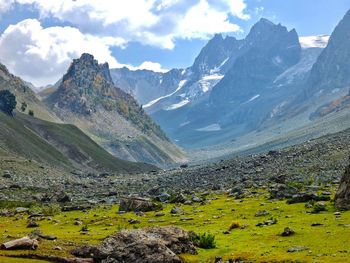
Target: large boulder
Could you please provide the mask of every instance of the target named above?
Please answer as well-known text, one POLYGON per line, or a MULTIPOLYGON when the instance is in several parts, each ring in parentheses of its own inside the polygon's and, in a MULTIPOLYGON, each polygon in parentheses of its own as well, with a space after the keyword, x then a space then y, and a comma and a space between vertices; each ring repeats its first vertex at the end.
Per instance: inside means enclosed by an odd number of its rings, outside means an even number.
POLYGON ((161 209, 161 206, 151 201, 150 199, 137 197, 123 197, 120 202, 119 211, 131 212, 144 212, 155 211, 161 209))
POLYGON ((350 210, 350 164, 346 169, 344 174, 341 180, 340 185, 335 197, 335 204, 338 209, 343 210, 350 210))
POLYGON ((196 251, 194 246, 190 240, 188 232, 178 227, 155 227, 153 228, 131 230, 124 230, 108 237, 104 240, 100 246, 96 247, 82 247, 75 250, 73 254, 80 257, 92 257, 94 262, 103 263, 132 263, 136 262, 141 263, 179 263, 183 261, 176 255, 186 253, 195 254, 196 251))

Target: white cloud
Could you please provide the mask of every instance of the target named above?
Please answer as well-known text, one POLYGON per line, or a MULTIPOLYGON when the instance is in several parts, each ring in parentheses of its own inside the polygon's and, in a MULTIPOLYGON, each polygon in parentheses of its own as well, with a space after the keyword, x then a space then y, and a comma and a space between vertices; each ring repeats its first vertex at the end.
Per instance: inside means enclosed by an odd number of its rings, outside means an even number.
POLYGON ((39 11, 41 17, 53 17, 66 22, 70 22, 82 32, 94 35, 114 37, 118 36, 128 41, 136 41, 147 44, 169 49, 173 49, 175 39, 180 38, 207 38, 214 33, 224 33, 235 32, 239 30, 238 26, 230 21, 229 16, 231 15, 244 20, 249 19, 249 15, 244 13, 246 8, 245 0, 126 0, 106 0, 102 1, 90 0, 15 0, 20 4, 30 4, 39 11))
POLYGON ((192 7, 186 14, 183 19, 179 24, 179 32, 181 32, 182 36, 188 38, 198 38, 205 39, 212 35, 216 33, 225 32, 236 32, 240 30, 239 26, 231 23, 228 18, 228 14, 223 11, 219 11, 211 7, 207 1, 208 0, 200 0, 199 4, 192 7))
POLYGON ((11 7, 14 2, 13 0, 0 0, 0 14, 7 12, 11 7))
MULTIPOLYGON (((101 62, 108 61, 111 67, 122 67, 112 55, 111 47, 117 46, 124 47, 129 42, 134 41, 144 44, 166 49, 174 49, 176 39, 207 39, 216 33, 227 33, 240 31, 240 27, 231 21, 231 16, 244 20, 250 18, 245 12, 246 7, 245 0, 106 0, 100 1, 88 0, 0 0, 0 14, 9 10, 14 3, 21 5, 27 5, 39 11, 40 16, 36 19, 27 19, 15 25, 10 25, 0 37, 0 62, 4 63, 13 73, 20 76, 36 85, 45 85, 54 82, 62 76, 73 58, 79 57, 82 52, 92 53, 101 62), (45 18, 49 19, 54 18, 71 26, 62 27, 60 26, 43 28, 39 21, 45 18)), ((159 63, 147 61, 136 67, 127 66, 131 68, 142 68, 157 71, 165 71, 159 63)))
POLYGON ((163 69, 161 64, 159 63, 148 61, 144 61, 140 66, 136 67, 127 66, 131 69, 134 70, 140 69, 141 70, 145 69, 146 70, 150 70, 156 72, 163 72, 163 73, 168 71, 167 69, 163 69))
POLYGON ((327 45, 329 41, 330 37, 329 35, 322 35, 318 36, 308 36, 300 37, 299 40, 302 47, 303 48, 311 48, 315 47, 320 48, 325 48, 327 45))
POLYGON ((57 81, 67 69, 72 59, 78 57, 85 52, 93 54, 100 62, 108 62, 113 67, 121 66, 111 54, 109 46, 120 45, 124 42, 122 39, 106 37, 100 38, 90 35, 84 35, 78 29, 70 27, 55 27, 43 28, 38 20, 34 19, 27 19, 15 25, 10 25, 0 37, 0 61, 6 65, 11 72, 38 86, 45 85, 57 81))

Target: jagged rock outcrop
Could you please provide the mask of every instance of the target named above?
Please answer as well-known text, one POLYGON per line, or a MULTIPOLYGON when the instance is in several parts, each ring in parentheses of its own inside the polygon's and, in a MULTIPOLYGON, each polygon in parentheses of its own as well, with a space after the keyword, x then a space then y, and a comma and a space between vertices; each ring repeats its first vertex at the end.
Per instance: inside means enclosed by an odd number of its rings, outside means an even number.
POLYGON ((132 263, 136 262, 141 263, 165 263, 179 263, 183 261, 176 255, 186 253, 195 254, 196 252, 195 248, 190 239, 188 232, 178 227, 156 227, 151 228, 132 230, 125 230, 110 236, 105 239, 99 247, 85 247, 79 248, 73 251, 73 254, 80 257, 90 257, 94 258, 95 262, 104 263, 132 263))
POLYGON ((350 210, 350 164, 346 169, 344 174, 341 180, 339 188, 335 197, 335 204, 338 209, 343 210, 350 210))
POLYGON ((91 54, 83 54, 80 58, 73 61, 57 90, 48 97, 45 102, 64 122, 74 124, 90 135, 98 143, 117 157, 131 161, 145 162, 160 165, 185 160, 183 153, 175 146, 170 142, 165 134, 157 124, 146 114, 142 108, 131 95, 114 86, 109 70, 108 64, 99 64, 91 54))

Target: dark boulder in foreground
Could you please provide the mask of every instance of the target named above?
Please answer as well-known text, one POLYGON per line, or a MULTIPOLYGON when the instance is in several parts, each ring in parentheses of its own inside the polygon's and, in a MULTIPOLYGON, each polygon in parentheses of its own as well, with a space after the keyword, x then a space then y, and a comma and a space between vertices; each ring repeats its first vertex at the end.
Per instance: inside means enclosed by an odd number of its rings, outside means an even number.
POLYGON ((161 209, 161 206, 151 201, 150 199, 137 197, 125 197, 121 199, 121 200, 119 208, 119 211, 130 212, 144 212, 155 211, 161 209))
POLYGON ((341 180, 339 188, 335 197, 335 204, 338 209, 343 210, 350 210, 350 164, 346 169, 344 174, 341 180))
POLYGON ((112 235, 108 237, 97 247, 83 247, 76 249, 72 252, 75 256, 90 258, 94 258, 94 262, 105 263, 132 263, 136 262, 141 263, 146 263, 150 262, 155 263, 179 263, 183 261, 176 255, 186 253, 195 254, 196 252, 194 245, 190 240, 188 232, 178 227, 155 227, 151 228, 132 230, 125 230, 112 235))

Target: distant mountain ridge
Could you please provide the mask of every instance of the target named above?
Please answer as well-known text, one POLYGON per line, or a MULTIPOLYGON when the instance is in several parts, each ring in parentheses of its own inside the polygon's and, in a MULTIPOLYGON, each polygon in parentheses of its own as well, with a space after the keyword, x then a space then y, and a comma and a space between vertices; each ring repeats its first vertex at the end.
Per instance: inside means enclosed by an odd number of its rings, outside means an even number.
MULTIPOLYGON (((349 61, 349 11, 331 36, 299 37, 295 29, 289 30, 280 24, 275 24, 266 19, 262 19, 254 25, 245 39, 238 40, 232 37, 224 37, 216 34, 201 51, 191 67, 178 70, 182 73, 173 78, 171 89, 161 93, 158 97, 147 103, 144 108, 168 134, 177 143, 187 148, 195 148, 206 147, 210 145, 223 144, 227 141, 233 141, 248 133, 261 133, 275 128, 278 130, 298 128, 311 124, 316 115, 316 109, 328 108, 320 114, 347 109, 348 93, 349 61), (333 106, 341 101, 341 106, 333 106)), ((121 73, 119 81, 125 77, 121 73)), ((139 90, 146 86, 138 85, 139 90)), ((130 91, 134 86, 130 85, 130 91)))

